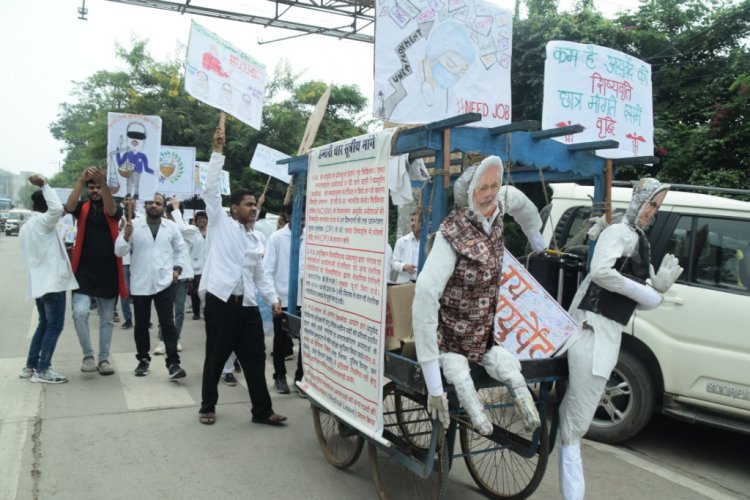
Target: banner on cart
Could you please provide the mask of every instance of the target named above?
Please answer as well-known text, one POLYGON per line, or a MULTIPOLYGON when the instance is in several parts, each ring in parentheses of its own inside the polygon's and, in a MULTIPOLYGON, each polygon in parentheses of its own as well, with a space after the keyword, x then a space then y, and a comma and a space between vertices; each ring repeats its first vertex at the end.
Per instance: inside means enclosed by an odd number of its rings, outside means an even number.
POLYGON ((494 326, 495 341, 521 360, 549 358, 561 348, 576 329, 576 323, 560 305, 547 292, 506 248, 503 259, 503 272, 499 291, 494 326))
POLYGON ((376 439, 382 435, 382 389, 385 329, 386 291, 385 271, 389 265, 385 257, 388 222, 388 195, 387 168, 392 130, 360 136, 310 150, 308 170, 302 318, 302 337, 304 373, 302 388, 333 414, 361 432, 376 439))

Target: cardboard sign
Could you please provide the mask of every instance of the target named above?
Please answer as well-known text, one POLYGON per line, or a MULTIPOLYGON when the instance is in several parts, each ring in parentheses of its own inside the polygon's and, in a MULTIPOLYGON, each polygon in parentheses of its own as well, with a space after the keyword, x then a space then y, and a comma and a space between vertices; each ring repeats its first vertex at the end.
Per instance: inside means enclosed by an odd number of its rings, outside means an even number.
POLYGON ((529 273, 507 249, 505 249, 502 274, 494 322, 495 341, 522 360, 548 358, 555 354, 565 343, 578 325, 568 314, 529 273))

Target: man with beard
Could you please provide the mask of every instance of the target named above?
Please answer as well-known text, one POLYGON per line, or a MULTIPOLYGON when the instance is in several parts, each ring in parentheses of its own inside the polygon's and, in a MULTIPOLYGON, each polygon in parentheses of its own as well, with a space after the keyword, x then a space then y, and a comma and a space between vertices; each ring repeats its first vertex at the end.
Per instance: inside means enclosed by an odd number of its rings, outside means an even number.
POLYGON ((118 235, 118 222, 122 215, 122 210, 116 203, 107 186, 104 174, 95 167, 89 167, 82 172, 65 205, 65 210, 77 218, 77 232, 71 263, 79 288, 72 293, 73 320, 83 353, 81 372, 98 372, 103 376, 115 373, 109 361, 113 324, 113 315, 117 294, 124 298, 128 294, 121 261, 114 253, 114 242, 118 235), (95 361, 88 323, 92 299, 96 300, 99 316, 99 344, 98 365, 95 361), (87 189, 88 201, 78 201, 85 184, 87 189))
POLYGON ((115 253, 119 256, 131 253, 131 278, 130 289, 135 319, 134 334, 137 352, 136 357, 139 363, 134 372, 136 376, 145 376, 149 373, 150 355, 149 325, 152 301, 156 309, 164 343, 166 348, 166 364, 170 379, 184 378, 187 374, 180 366, 180 360, 177 348, 177 336, 174 318, 174 287, 170 286, 179 279, 182 269, 180 263, 188 259, 187 251, 178 227, 174 222, 164 218, 165 198, 163 194, 155 193, 152 200, 145 201, 146 217, 127 222, 115 245, 115 253))

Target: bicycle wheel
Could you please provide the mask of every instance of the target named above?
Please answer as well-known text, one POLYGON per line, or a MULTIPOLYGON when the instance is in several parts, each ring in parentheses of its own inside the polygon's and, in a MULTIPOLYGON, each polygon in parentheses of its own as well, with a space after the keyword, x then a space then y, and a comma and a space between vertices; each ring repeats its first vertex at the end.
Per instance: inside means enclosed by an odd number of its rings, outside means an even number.
POLYGON ((357 461, 363 449, 364 439, 359 433, 323 409, 313 405, 313 417, 315 430, 319 445, 327 461, 339 469, 346 469, 357 461))
POLYGON ((459 431, 461 447, 464 453, 464 460, 472 477, 481 490, 491 498, 516 499, 527 498, 537 489, 544 475, 548 461, 549 447, 549 439, 546 421, 542 415, 542 424, 536 431, 530 432, 525 430, 522 418, 516 410, 512 395, 504 386, 480 389, 479 394, 483 398, 488 416, 494 425, 500 428, 493 434, 492 438, 483 436, 463 424, 459 431))
POLYGON ((401 432, 403 437, 412 447, 424 450, 429 448, 432 429, 432 420, 424 404, 413 399, 410 395, 396 391, 394 395, 395 411, 395 415, 401 432))
MULTIPOLYGON (((368 452, 374 484, 381 500, 433 500, 442 498, 449 470, 449 465, 445 439, 441 438, 435 454, 433 472, 426 478, 422 478, 400 462, 399 457, 406 459, 415 459, 425 462, 429 450, 414 446, 400 424, 396 403, 398 396, 405 396, 397 391, 394 383, 389 383, 383 388, 384 398, 384 436, 392 442, 396 452, 395 455, 391 455, 371 442, 368 445, 368 452)), ((406 398, 402 398, 403 404, 406 398)))

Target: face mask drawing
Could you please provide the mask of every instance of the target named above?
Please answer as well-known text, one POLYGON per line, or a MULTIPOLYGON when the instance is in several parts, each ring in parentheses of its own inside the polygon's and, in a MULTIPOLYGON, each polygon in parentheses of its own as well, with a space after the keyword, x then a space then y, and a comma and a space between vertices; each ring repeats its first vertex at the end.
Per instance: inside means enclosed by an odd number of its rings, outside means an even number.
POLYGON ((422 90, 426 105, 432 105, 436 86, 443 89, 448 90, 458 82, 468 70, 474 59, 476 54, 473 43, 462 25, 453 21, 448 21, 441 24, 430 32, 425 53, 425 58, 423 63, 424 81, 422 90))

